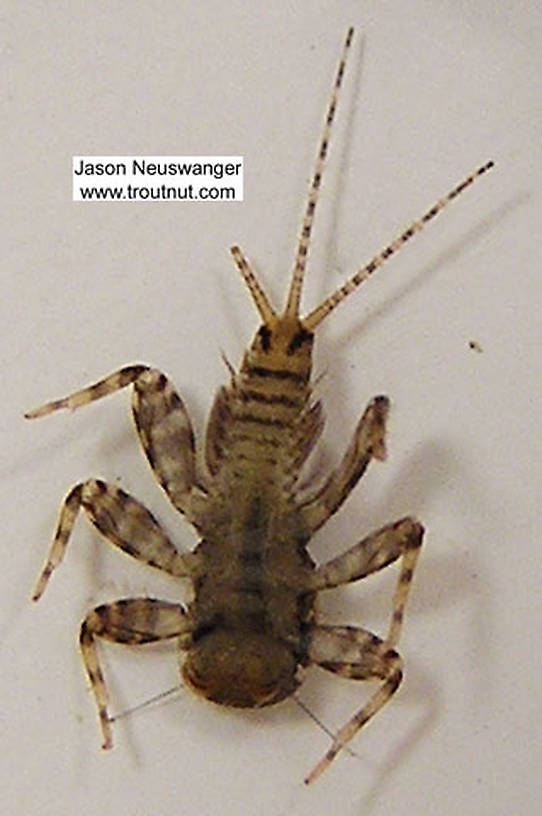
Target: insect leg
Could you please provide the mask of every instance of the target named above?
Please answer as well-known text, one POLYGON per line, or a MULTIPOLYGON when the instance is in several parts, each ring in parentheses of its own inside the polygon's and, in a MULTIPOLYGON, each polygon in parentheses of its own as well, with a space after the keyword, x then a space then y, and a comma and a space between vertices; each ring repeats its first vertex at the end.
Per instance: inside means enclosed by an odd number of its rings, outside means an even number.
POLYGON ((93 525, 112 543, 136 558, 178 577, 186 577, 193 574, 198 557, 190 553, 180 554, 163 531, 154 517, 145 507, 122 490, 99 480, 89 480, 76 486, 69 492, 62 505, 59 520, 47 561, 38 581, 33 596, 33 601, 40 598, 53 571, 62 561, 80 506, 84 509, 93 525))
MULTIPOLYGON (((61 409, 74 409, 111 394, 129 385, 134 385, 132 406, 137 429, 150 465, 174 506, 193 520, 190 513, 190 496, 195 483, 195 452, 194 437, 189 416, 182 401, 165 375, 141 363, 124 367, 99 381, 64 398, 52 401, 25 414, 25 418, 39 418, 61 409)), ((204 497, 203 491, 199 491, 198 499, 204 497)))
POLYGON ((384 527, 367 537, 350 549, 315 570, 311 583, 311 589, 316 591, 326 589, 357 580, 381 569, 399 558, 402 560, 393 602, 393 613, 386 644, 391 648, 397 644, 404 616, 404 610, 423 538, 424 529, 420 523, 408 517, 384 527))
POLYGON ((317 493, 301 504, 300 513, 311 535, 326 522, 331 515, 336 512, 363 474, 372 458, 384 460, 386 456, 385 443, 385 424, 389 408, 388 397, 378 396, 371 401, 358 423, 353 438, 340 463, 317 493))
POLYGON ((80 633, 80 645, 85 669, 96 701, 103 739, 102 748, 107 749, 112 748, 112 729, 107 709, 108 697, 103 674, 99 664, 95 641, 97 637, 121 644, 138 645, 178 637, 190 630, 190 621, 183 607, 177 604, 148 598, 136 598, 122 600, 95 608, 82 623, 80 633))
POLYGON ((355 735, 382 707, 396 691, 402 679, 402 662, 398 653, 389 647, 389 644, 366 630, 354 627, 314 626, 309 651, 310 660, 324 668, 347 678, 360 680, 381 679, 383 683, 362 708, 352 716, 336 735, 330 748, 304 781, 310 785, 329 765, 335 757, 355 735))
POLYGON ((26 413, 25 418, 29 419, 40 418, 61 409, 69 409, 73 410, 109 395, 135 382, 142 373, 149 370, 148 366, 141 364, 137 364, 124 367, 90 386, 86 387, 58 400, 54 400, 26 413))
POLYGON ((134 383, 132 406, 136 427, 151 468, 174 506, 188 517, 190 521, 195 521, 191 508, 191 500, 196 483, 195 442, 190 418, 182 401, 165 375, 155 369, 148 369, 134 383))

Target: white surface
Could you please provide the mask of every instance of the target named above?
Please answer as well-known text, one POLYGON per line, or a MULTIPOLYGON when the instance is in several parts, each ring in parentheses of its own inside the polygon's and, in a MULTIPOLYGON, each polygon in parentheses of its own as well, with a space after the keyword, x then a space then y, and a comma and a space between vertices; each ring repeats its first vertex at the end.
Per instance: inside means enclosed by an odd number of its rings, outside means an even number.
MULTIPOLYGON (((536 813, 541 799, 541 624, 539 494, 541 480, 540 273, 540 96, 542 13, 537 3, 487 2, 276 2, 172 2, 71 2, 12 4, 5 56, 9 78, 6 190, 8 215, 0 322, 5 392, 1 426, 3 530, 0 812, 15 814, 144 814, 421 814, 500 816, 536 813), (190 545, 192 533, 168 506, 139 451, 125 393, 77 413, 25 423, 21 412, 81 386, 129 361, 149 361, 172 376, 200 431, 214 390, 227 376, 219 351, 236 363, 258 320, 227 253, 239 241, 276 301, 284 292, 323 112, 344 31, 352 23, 357 30, 333 141, 304 303, 312 306, 472 168, 492 157, 497 165, 330 319, 321 333, 315 369, 328 372, 319 389, 325 401, 327 459, 336 460, 368 398, 383 391, 393 399, 388 463, 373 466, 342 512, 318 535, 313 552, 322 558, 347 547, 372 528, 407 512, 419 514, 429 529, 400 647, 407 663, 404 688, 352 745, 358 757, 342 756, 311 790, 300 781, 328 746, 328 739, 292 702, 260 713, 225 712, 185 694, 117 723, 114 752, 101 753, 93 702, 86 690, 75 640, 79 622, 94 603, 144 592, 175 599, 178 587, 100 542, 82 519, 64 562, 37 607, 29 603, 65 491, 78 480, 97 475, 119 483, 147 504, 181 544, 190 545), (71 156, 79 154, 242 154, 246 162, 245 202, 236 206, 73 204, 70 186, 71 156)), ((103 647, 102 652, 115 712, 129 707, 177 682, 175 651, 103 647)), ((328 595, 330 619, 385 629, 395 571, 328 595)), ((369 688, 314 670, 301 696, 331 729, 343 724, 369 688)))

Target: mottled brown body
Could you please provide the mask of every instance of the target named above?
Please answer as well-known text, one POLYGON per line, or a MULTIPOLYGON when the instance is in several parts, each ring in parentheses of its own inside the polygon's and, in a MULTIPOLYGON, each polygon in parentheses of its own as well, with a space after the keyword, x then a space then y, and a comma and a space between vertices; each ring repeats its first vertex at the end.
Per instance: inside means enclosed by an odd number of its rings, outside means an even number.
POLYGON ((183 675, 193 688, 216 702, 239 706, 258 706, 276 702, 290 695, 298 684, 299 667, 308 663, 308 634, 313 615, 314 593, 310 588, 310 575, 315 568, 306 548, 310 533, 296 509, 295 487, 301 466, 320 428, 313 422, 319 411, 309 407, 312 335, 304 332, 298 320, 287 327, 277 321, 276 327, 262 326, 245 356, 240 372, 217 396, 206 444, 214 477, 201 527, 204 538, 195 552, 203 561, 202 576, 195 583, 193 648, 184 664, 183 675))
POLYGON ((249 707, 270 705, 291 696, 301 681, 303 668, 313 664, 348 678, 380 680, 380 686, 337 734, 329 750, 305 781, 313 781, 366 722, 386 703, 402 681, 402 661, 396 650, 408 595, 422 541, 423 527, 409 516, 371 533, 327 563, 315 565, 307 549, 311 537, 342 504, 373 459, 385 459, 385 425, 390 401, 382 395, 370 401, 339 464, 322 483, 301 496, 298 487, 300 473, 323 428, 322 408, 311 394, 311 358, 315 329, 337 305, 493 163, 488 162, 441 199, 306 317, 300 317, 301 292, 315 209, 340 87, 353 32, 349 29, 335 79, 302 226, 288 297, 283 312, 275 312, 238 246, 231 251, 261 317, 261 324, 237 374, 232 370, 229 384, 218 391, 208 420, 203 456, 198 460, 192 424, 183 403, 165 374, 141 364, 127 366, 89 387, 26 414, 32 419, 63 408, 77 408, 130 385, 133 389, 132 408, 136 427, 149 464, 171 502, 195 528, 200 540, 193 552, 181 554, 153 516, 135 499, 111 484, 92 479, 72 487, 63 503, 51 550, 32 597, 39 600, 55 567, 62 561, 79 508, 112 544, 141 561, 192 583, 195 598, 187 606, 146 597, 125 599, 95 608, 82 623, 80 634, 82 656, 98 710, 105 749, 113 745, 107 693, 96 650, 96 638, 134 645, 172 638, 178 644, 183 679, 196 693, 222 705, 249 707), (315 614, 316 593, 368 576, 398 559, 400 564, 389 629, 383 639, 360 627, 325 625, 315 614))

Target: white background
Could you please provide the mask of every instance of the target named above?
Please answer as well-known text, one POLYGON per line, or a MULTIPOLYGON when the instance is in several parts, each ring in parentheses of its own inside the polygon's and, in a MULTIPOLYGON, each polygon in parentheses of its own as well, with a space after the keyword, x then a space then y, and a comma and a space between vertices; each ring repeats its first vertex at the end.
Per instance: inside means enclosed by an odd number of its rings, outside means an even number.
MULTIPOLYGON (((4 55, 9 83, 4 184, 7 214, 0 322, 4 393, 1 424, 2 582, 0 809, 1 813, 171 816, 175 814, 467 814, 509 816, 537 813, 541 798, 541 571, 538 503, 541 481, 540 250, 542 11, 536 2, 285 2, 93 2, 34 2, 12 4, 4 55), (387 464, 374 464, 342 512, 319 533, 312 550, 317 559, 337 554, 371 529, 408 512, 420 515, 428 531, 401 644, 407 671, 401 692, 352 744, 357 756, 343 755, 310 790, 301 781, 330 741, 292 702, 261 712, 231 712, 200 701, 187 692, 117 723, 113 752, 101 753, 93 701, 87 691, 75 639, 80 621, 95 603, 143 593, 177 599, 183 589, 112 549, 81 518, 64 562, 37 606, 28 600, 47 550, 62 496, 76 481, 95 475, 120 484, 150 507, 182 547, 192 544, 191 531, 167 504, 138 449, 125 392, 77 413, 25 423, 22 412, 86 384, 130 361, 150 362, 172 376, 201 434, 213 392, 227 377, 220 351, 236 364, 258 321, 227 252, 237 241, 252 260, 271 296, 279 302, 285 289, 315 147, 341 42, 348 24, 357 26, 318 216, 304 303, 313 306, 460 178, 490 157, 498 164, 334 315, 321 330, 315 366, 328 416, 324 461, 337 461, 368 398, 386 392, 393 400, 387 464), (73 154, 228 154, 245 156, 245 202, 237 205, 82 205, 70 201, 73 154)), ((122 711, 175 684, 178 675, 174 648, 130 650, 106 645, 101 649, 114 711, 122 711)), ((386 629, 395 572, 328 594, 325 619, 386 629)), ((337 729, 359 706, 370 688, 314 669, 300 696, 329 728, 337 729)))

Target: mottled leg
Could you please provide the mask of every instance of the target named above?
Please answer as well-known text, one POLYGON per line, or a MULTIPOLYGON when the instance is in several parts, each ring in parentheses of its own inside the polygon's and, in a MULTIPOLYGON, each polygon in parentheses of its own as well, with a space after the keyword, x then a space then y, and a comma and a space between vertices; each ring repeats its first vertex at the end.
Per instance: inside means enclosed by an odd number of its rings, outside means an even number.
POLYGON ((101 380, 89 386, 77 391, 66 397, 49 402, 26 413, 25 417, 29 419, 40 418, 61 409, 69 409, 73 410, 109 395, 133 383, 145 372, 149 370, 148 366, 141 364, 136 364, 124 367, 101 380))
POLYGON ((127 553, 144 562, 178 577, 189 577, 194 574, 198 558, 193 554, 180 554, 149 511, 141 504, 120 489, 99 480, 89 480, 72 488, 62 505, 58 524, 47 561, 34 591, 33 600, 39 600, 51 574, 62 560, 80 507, 84 509, 93 525, 112 543, 127 553))
POLYGON ((146 371, 135 381, 132 402, 132 407, 137 430, 150 465, 160 483, 175 507, 187 516, 191 521, 195 522, 194 515, 191 511, 191 499, 195 491, 202 495, 203 491, 197 489, 196 478, 195 445, 194 435, 189 416, 182 401, 165 375, 158 371, 150 369, 146 371))
POLYGON ((393 602, 393 614, 386 642, 389 648, 395 646, 398 642, 404 615, 404 611, 423 537, 424 530, 421 524, 415 520, 408 517, 386 526, 372 534, 341 555, 317 568, 312 575, 310 588, 315 591, 331 588, 360 579, 383 568, 400 557, 402 561, 393 602))
POLYGON ((74 409, 109 395, 129 385, 134 385, 133 410, 138 432, 150 465, 173 504, 182 512, 189 515, 190 495, 195 483, 195 451, 193 431, 188 414, 182 401, 165 375, 141 363, 125 367, 94 384, 61 399, 52 401, 25 414, 26 418, 39 418, 61 409, 74 409))
POLYGON ((315 663, 328 670, 347 678, 360 680, 381 679, 383 683, 367 702, 337 733, 330 748, 322 759, 305 779, 306 784, 310 784, 326 769, 336 756, 365 724, 375 715, 397 690, 402 678, 402 662, 398 653, 389 647, 389 644, 368 631, 352 627, 314 626, 309 649, 309 658, 315 663))
POLYGON ((82 624, 80 632, 80 643, 84 665, 97 706, 103 740, 102 748, 107 749, 112 748, 112 737, 111 722, 107 711, 108 701, 107 692, 102 671, 98 659, 95 638, 102 638, 113 642, 131 645, 139 645, 182 636, 190 630, 190 620, 182 606, 149 598, 135 598, 122 600, 95 608, 87 617, 82 624))
POLYGON ((385 424, 389 408, 389 400, 383 396, 374 398, 369 404, 358 424, 351 442, 340 463, 317 493, 300 505, 300 512, 311 536, 339 508, 361 477, 372 458, 384 460, 386 456, 385 443, 385 424))

